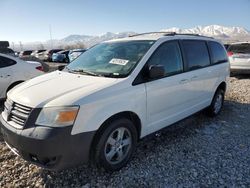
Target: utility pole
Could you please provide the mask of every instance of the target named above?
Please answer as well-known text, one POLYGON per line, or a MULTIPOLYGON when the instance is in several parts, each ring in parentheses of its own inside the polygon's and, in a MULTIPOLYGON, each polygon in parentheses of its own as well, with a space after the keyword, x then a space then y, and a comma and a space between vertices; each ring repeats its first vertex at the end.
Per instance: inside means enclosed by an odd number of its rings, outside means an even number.
POLYGON ((53 45, 52 36, 52 32, 51 25, 49 25, 49 29, 50 37, 51 49, 53 49, 53 45))
POLYGON ((15 52, 15 45, 13 41, 12 44, 12 48, 15 52))
POLYGON ((23 46, 21 41, 19 41, 20 49, 20 51, 23 51, 23 46))

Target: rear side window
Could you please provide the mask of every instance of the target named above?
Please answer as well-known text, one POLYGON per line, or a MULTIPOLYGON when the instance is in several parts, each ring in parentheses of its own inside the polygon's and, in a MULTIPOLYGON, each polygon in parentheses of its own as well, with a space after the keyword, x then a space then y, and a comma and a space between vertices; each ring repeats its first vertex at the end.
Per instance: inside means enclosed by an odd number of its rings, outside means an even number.
POLYGON ((8 48, 0 48, 0 53, 14 55, 15 54, 13 50, 8 48))
POLYGON ((165 69, 165 75, 167 76, 172 75, 177 73, 182 72, 183 68, 182 58, 180 49, 179 45, 177 41, 170 41, 172 42, 167 42, 161 45, 154 53, 151 57, 148 62, 148 66, 153 65, 163 65, 165 69))
POLYGON ((31 51, 25 51, 24 50, 23 55, 29 55, 33 52, 31 51))
POLYGON ((183 46, 185 53, 185 54, 187 61, 188 66, 188 70, 193 70, 205 67, 209 65, 210 64, 210 60, 208 51, 207 46, 205 41, 183 40, 183 46))
POLYGON ((225 50, 222 45, 216 42, 210 41, 208 42, 211 52, 212 64, 214 64, 226 62, 228 61, 227 55, 225 51, 225 50))
POLYGON ((0 56, 0 68, 2 68, 10 66, 15 64, 17 63, 13 60, 2 56, 0 56))
POLYGON ((250 54, 250 43, 243 43, 239 44, 234 44, 229 46, 228 51, 235 53, 237 53, 250 54))

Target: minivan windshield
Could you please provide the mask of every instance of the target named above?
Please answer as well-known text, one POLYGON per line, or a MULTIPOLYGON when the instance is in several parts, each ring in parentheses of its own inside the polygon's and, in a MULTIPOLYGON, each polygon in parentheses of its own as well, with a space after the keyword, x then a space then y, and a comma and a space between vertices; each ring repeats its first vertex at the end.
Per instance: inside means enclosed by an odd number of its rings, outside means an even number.
POLYGON ((229 46, 228 51, 235 53, 237 53, 250 54, 250 43, 243 43, 239 44, 233 44, 229 46))
POLYGON ((105 42, 97 45, 91 48, 82 54, 65 68, 70 72, 82 74, 86 74, 94 76, 116 77, 118 78, 127 77, 133 70, 141 59, 149 49, 153 45, 154 41, 149 40, 145 41, 129 41, 109 42, 105 42))

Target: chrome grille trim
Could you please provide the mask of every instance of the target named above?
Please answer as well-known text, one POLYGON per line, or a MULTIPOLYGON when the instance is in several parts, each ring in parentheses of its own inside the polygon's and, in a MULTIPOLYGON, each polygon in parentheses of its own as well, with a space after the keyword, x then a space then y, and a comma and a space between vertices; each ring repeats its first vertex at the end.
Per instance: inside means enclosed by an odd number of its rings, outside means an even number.
POLYGON ((7 118, 7 121, 14 127, 18 129, 22 129, 24 126, 32 110, 32 108, 28 107, 12 101, 9 99, 8 98, 4 104, 4 112, 7 118))

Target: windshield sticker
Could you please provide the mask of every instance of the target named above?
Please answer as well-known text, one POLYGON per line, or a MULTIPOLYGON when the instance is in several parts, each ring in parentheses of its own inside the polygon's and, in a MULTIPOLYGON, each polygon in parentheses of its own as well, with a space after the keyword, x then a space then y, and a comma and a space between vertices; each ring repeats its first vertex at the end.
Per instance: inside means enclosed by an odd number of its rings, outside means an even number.
POLYGON ((125 66, 129 61, 130 60, 121 59, 113 58, 112 61, 111 59, 109 63, 112 64, 120 65, 125 66))

